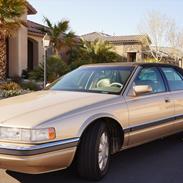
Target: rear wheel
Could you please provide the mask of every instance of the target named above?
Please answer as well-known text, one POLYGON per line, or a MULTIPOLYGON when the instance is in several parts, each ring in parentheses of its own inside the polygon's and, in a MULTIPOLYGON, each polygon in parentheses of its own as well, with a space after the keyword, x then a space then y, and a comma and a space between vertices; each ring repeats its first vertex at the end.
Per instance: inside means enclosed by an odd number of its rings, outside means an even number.
POLYGON ((78 172, 80 176, 91 180, 99 180, 104 176, 105 176, 109 168, 110 154, 110 148, 109 133, 105 123, 101 122, 92 125, 86 132, 82 138, 81 141, 79 148, 78 155, 78 160, 77 164, 78 168, 78 172))

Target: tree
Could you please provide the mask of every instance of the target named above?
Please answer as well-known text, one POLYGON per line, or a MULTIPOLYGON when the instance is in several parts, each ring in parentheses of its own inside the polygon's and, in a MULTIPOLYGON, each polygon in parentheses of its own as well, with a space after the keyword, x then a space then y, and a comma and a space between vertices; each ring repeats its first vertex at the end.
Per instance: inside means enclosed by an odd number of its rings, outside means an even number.
POLYGON ((6 56, 6 41, 7 37, 9 37, 14 36, 16 32, 22 25, 26 25, 26 22, 23 21, 21 17, 26 11, 26 0, 0 0, 0 80, 4 80, 6 77, 6 67, 7 63, 6 56))
POLYGON ((183 30, 180 29, 176 24, 174 20, 171 20, 170 23, 170 28, 167 33, 167 42, 169 47, 171 48, 170 51, 171 56, 173 57, 176 62, 178 62, 181 57, 183 57, 183 30))
POLYGON ((164 54, 161 49, 162 45, 166 45, 167 37, 167 33, 170 31, 172 24, 170 21, 169 17, 161 13, 154 11, 148 13, 144 20, 140 23, 139 28, 140 32, 149 36, 152 42, 152 46, 151 47, 151 43, 148 39, 144 40, 147 45, 149 45, 149 50, 156 62, 161 62, 162 59, 164 54))
POLYGON ((65 20, 63 20, 57 23, 58 24, 53 24, 49 19, 45 17, 44 20, 48 28, 45 27, 42 31, 46 33, 50 36, 50 40, 54 50, 54 54, 60 56, 60 50, 65 51, 72 47, 76 42, 76 37, 74 33, 75 32, 70 31, 69 26, 69 21, 65 20))

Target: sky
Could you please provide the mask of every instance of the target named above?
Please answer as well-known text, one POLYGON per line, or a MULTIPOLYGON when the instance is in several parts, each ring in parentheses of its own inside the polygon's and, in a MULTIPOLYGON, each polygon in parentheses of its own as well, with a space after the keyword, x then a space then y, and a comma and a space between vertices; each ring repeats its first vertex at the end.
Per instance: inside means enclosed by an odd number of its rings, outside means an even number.
POLYGON ((53 23, 57 23, 59 21, 63 19, 69 20, 71 29, 78 35, 82 35, 88 33, 97 31, 98 32, 102 32, 113 35, 125 35, 138 34, 138 27, 144 18, 145 15, 150 11, 157 11, 165 14, 176 21, 177 25, 183 28, 183 0, 28 0, 38 12, 36 15, 32 15, 28 17, 28 19, 43 24, 43 16, 48 17, 53 23))

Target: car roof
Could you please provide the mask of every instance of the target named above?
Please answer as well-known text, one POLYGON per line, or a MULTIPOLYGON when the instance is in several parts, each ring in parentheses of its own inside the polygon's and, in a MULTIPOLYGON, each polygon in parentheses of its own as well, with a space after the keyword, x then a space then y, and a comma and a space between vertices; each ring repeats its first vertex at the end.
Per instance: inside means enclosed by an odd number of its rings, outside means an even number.
POLYGON ((157 67, 178 67, 172 64, 158 63, 151 63, 135 62, 117 62, 115 63, 105 63, 91 64, 80 66, 83 67, 111 67, 126 66, 126 67, 130 66, 128 67, 132 66, 130 67, 135 66, 133 67, 140 66, 145 67, 149 66, 154 67, 152 66, 157 67))

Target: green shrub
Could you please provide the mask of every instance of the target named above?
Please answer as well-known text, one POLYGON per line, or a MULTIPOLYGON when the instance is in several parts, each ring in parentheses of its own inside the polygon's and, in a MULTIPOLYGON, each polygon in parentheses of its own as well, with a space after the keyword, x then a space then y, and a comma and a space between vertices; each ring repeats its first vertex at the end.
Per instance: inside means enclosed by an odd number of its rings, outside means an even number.
MULTIPOLYGON (((57 56, 51 56, 47 61, 47 78, 48 82, 52 82, 58 78, 63 75, 68 71, 68 67, 62 59, 57 56)), ((39 81, 43 81, 44 77, 44 65, 42 62, 38 67, 31 72, 29 74, 30 79, 33 79, 39 81)))
POLYGON ((20 85, 14 82, 7 82, 9 83, 4 83, 0 84, 0 90, 21 90, 21 89, 20 85))
POLYGON ((27 90, 36 91, 40 90, 40 87, 35 83, 30 81, 28 82, 21 83, 21 86, 23 90, 27 90))

